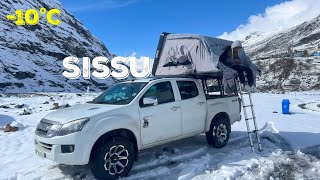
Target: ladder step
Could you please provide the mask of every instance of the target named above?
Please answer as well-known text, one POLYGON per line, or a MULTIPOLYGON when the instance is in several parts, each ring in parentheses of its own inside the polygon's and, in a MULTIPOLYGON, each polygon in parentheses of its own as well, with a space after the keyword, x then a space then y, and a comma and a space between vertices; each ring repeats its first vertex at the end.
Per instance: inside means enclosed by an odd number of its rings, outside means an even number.
POLYGON ((249 135, 249 141, 252 152, 256 151, 255 150, 254 144, 251 133, 254 133, 256 137, 258 145, 258 149, 261 153, 262 149, 260 139, 259 130, 257 129, 255 112, 254 111, 254 106, 252 100, 252 93, 249 91, 243 91, 246 89, 241 88, 241 86, 239 78, 238 79, 238 83, 237 85, 239 86, 238 93, 243 111, 244 113, 244 118, 246 122, 248 137, 249 135), (253 129, 255 130, 251 130, 250 125, 252 123, 254 123, 255 127, 253 129), (244 102, 248 101, 245 95, 249 98, 250 102, 251 103, 246 103, 244 102), (249 122, 249 120, 251 120, 254 122, 249 122), (247 114, 248 112, 249 114, 247 114), (249 115, 249 117, 247 116, 249 115), (247 109, 248 108, 250 109, 247 109))
POLYGON ((250 134, 251 133, 258 133, 259 130, 255 130, 247 132, 250 134))

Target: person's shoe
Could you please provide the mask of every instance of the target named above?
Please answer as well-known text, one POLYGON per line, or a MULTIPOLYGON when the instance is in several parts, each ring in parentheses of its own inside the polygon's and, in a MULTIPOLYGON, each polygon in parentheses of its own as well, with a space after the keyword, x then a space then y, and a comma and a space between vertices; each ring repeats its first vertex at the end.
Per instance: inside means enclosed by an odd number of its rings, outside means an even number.
POLYGON ((250 92, 253 93, 254 93, 258 92, 257 88, 255 86, 251 86, 250 88, 250 92))

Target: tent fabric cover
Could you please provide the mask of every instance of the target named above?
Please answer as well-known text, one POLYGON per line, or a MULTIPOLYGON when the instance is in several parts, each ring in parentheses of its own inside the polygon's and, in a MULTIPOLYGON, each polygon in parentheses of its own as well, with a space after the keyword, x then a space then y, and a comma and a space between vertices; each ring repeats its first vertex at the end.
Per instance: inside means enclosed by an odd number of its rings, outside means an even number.
POLYGON ((163 38, 160 42, 158 46, 158 51, 155 60, 152 72, 153 76, 163 76, 186 75, 193 75, 204 73, 221 73, 217 66, 219 62, 219 58, 222 54, 227 46, 231 46, 232 42, 230 41, 210 37, 206 36, 189 34, 165 34, 163 38))

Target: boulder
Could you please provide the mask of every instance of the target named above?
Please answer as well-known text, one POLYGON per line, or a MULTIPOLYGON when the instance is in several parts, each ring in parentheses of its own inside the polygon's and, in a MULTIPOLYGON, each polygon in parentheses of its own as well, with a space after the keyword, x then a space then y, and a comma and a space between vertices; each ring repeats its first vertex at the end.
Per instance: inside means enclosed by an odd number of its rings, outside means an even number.
POLYGON ((26 105, 25 104, 21 104, 19 105, 20 104, 16 105, 13 107, 21 109, 22 108, 26 105))
POLYGON ((31 110, 30 109, 28 110, 24 109, 22 113, 19 114, 22 115, 30 115, 31 114, 31 110))
POLYGON ((68 104, 60 106, 59 103, 53 103, 53 107, 54 106, 51 110, 59 109, 66 108, 70 107, 70 105, 68 104))
POLYGON ((61 106, 59 106, 59 103, 53 103, 54 108, 53 106, 52 110, 53 110, 61 108, 61 106))
POLYGON ((7 109, 10 107, 6 105, 1 105, 0 108, 7 109))
POLYGON ((7 124, 4 129, 4 132, 14 132, 18 131, 19 128, 17 127, 11 126, 11 124, 7 124))

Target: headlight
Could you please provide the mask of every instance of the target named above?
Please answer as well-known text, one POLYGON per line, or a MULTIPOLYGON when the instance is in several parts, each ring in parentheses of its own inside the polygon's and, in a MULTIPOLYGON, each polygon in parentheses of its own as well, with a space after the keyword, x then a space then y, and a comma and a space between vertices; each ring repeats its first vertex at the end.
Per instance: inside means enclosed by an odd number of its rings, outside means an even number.
POLYGON ((48 137, 52 137, 56 136, 60 129, 62 125, 60 124, 54 124, 56 125, 52 125, 48 130, 47 135, 48 137))
POLYGON ((59 126, 61 126, 61 128, 57 134, 57 136, 62 136, 73 133, 80 131, 81 131, 84 126, 89 120, 89 118, 83 118, 81 119, 75 120, 64 124, 59 126))

